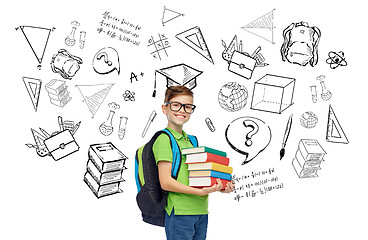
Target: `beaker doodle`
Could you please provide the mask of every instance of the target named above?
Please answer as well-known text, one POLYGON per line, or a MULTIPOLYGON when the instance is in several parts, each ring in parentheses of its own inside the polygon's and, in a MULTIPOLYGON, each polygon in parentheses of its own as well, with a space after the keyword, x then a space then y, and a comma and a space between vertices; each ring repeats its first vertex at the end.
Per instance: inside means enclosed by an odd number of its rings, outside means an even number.
POLYGON ((72 30, 70 34, 66 37, 65 41, 66 45, 71 47, 72 46, 74 45, 76 41, 75 39, 75 35, 76 27, 72 27, 72 30))
POLYGON ((125 135, 127 122, 128 118, 124 116, 121 116, 120 119, 118 134, 119 139, 121 140, 123 139, 125 135))
POLYGON ((109 115, 106 121, 101 124, 99 128, 100 132, 104 135, 107 136, 111 135, 113 131, 112 120, 115 113, 113 110, 110 110, 109 115))
POLYGON ((327 89, 325 85, 324 81, 322 81, 320 82, 322 89, 321 98, 326 101, 330 99, 332 95, 332 93, 328 90, 327 89))
POLYGON ((317 92, 316 87, 317 86, 313 85, 311 86, 310 86, 312 98, 313 103, 316 103, 317 101, 317 92))

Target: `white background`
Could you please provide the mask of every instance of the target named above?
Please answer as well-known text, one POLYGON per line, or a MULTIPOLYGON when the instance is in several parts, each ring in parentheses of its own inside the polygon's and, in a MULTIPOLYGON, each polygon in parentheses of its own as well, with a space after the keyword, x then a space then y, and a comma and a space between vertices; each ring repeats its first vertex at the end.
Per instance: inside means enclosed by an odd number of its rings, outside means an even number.
POLYGON ((254 198, 244 198, 239 201, 234 200, 235 194, 214 193, 210 195, 208 239, 220 239, 226 237, 236 239, 366 239, 367 193, 366 178, 367 158, 364 150, 366 143, 366 81, 366 13, 360 1, 346 1, 342 4, 332 1, 211 1, 104 1, 96 2, 58 1, 11 1, 2 6, 1 23, 2 68, 1 121, 2 130, 1 147, 1 203, 0 207, 1 239, 133 239, 165 239, 164 229, 151 226, 141 221, 140 213, 135 201, 134 156, 136 149, 145 143, 154 132, 166 126, 166 119, 160 110, 165 89, 164 78, 157 78, 157 98, 152 97, 155 70, 182 63, 203 71, 197 80, 198 87, 194 88, 196 111, 184 128, 186 132, 197 136, 201 144, 228 152, 235 175, 240 175, 272 168, 285 187, 254 198), (112 141, 129 158, 126 163, 127 169, 123 174, 125 181, 122 185, 123 193, 97 199, 83 181, 89 144, 112 141), (244 158, 229 147, 224 138, 225 127, 233 120, 245 116, 254 116, 268 123, 272 133, 271 144, 249 164, 240 165, 244 158), (292 23, 301 21, 319 27, 322 33, 319 49, 319 62, 315 67, 294 65, 281 61, 282 30, 292 23), (58 129, 57 116, 82 123, 75 136, 80 151, 56 162, 50 157, 42 158, 24 144, 34 142, 30 129, 40 127, 51 132, 58 129), (254 83, 267 73, 296 78, 294 104, 280 115, 250 109, 251 95, 254 83), (52 79, 62 79, 60 75, 51 71, 49 64, 53 55, 62 47, 84 60, 74 79, 66 81, 72 99, 63 109, 49 103, 44 85, 52 79), (227 71, 227 63, 220 57, 223 50, 221 39, 229 44, 235 34, 244 41, 244 51, 251 52, 260 45, 269 66, 256 69, 250 81, 227 71), (316 178, 299 180, 291 164, 301 138, 317 139, 327 153, 316 178), (139 47, 112 39, 97 33, 98 23, 105 11, 141 26, 139 47), (14 29, 23 25, 57 28, 51 33, 42 64, 42 71, 36 68, 37 62, 22 33, 14 29), (220 88, 228 82, 238 82, 248 89, 249 96, 247 105, 242 110, 231 113, 221 108, 217 99, 220 88), (93 120, 75 84, 115 83, 93 120), (113 47, 119 52, 121 72, 101 76, 92 69, 92 59, 96 52, 103 47, 113 47), (200 26, 215 64, 209 62, 177 39, 174 35, 195 26, 200 26), (274 45, 241 29, 246 25, 274 8, 274 45), (349 140, 349 144, 330 143, 325 140, 328 108, 331 104, 349 140), (161 61, 150 56, 151 49, 146 46, 151 35, 156 39, 159 33, 168 36, 171 47, 161 61), (23 76, 41 79, 43 83, 37 113, 33 108, 22 80, 23 76), (76 33, 78 39, 80 30, 87 31, 85 49, 65 46, 64 39, 69 35, 74 19, 80 23, 76 33), (107 138, 97 128, 106 119, 110 110, 107 104, 114 101, 121 105, 114 117, 115 132, 107 138), (320 95, 321 89, 316 76, 326 75, 325 84, 332 93, 330 101, 323 101, 319 96, 317 103, 312 103, 309 86, 315 84, 320 95), (329 51, 344 51, 348 65, 332 70, 325 61, 329 51), (284 157, 280 162, 279 153, 286 122, 291 113, 295 117, 284 157), (313 111, 319 119, 316 128, 306 129, 299 124, 299 118, 305 111, 313 111), (185 15, 162 26, 161 22, 164 6, 185 15), (125 138, 119 141, 117 133, 119 115, 129 117, 125 138), (153 109, 158 113, 144 139, 140 136, 153 109), (136 101, 124 101, 122 95, 127 89, 135 92, 136 101), (216 128, 212 134, 203 121, 206 117, 211 118, 216 128), (137 82, 130 82, 130 72, 145 73, 137 82))

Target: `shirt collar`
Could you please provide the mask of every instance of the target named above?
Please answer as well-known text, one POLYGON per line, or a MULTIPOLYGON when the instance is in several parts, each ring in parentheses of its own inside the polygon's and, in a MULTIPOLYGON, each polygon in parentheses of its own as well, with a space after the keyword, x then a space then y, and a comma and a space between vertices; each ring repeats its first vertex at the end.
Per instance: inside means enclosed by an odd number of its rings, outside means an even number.
POLYGON ((179 133, 172 129, 168 127, 166 129, 170 131, 176 140, 179 140, 184 137, 185 140, 188 140, 189 139, 187 134, 186 134, 184 130, 182 130, 182 134, 179 133))

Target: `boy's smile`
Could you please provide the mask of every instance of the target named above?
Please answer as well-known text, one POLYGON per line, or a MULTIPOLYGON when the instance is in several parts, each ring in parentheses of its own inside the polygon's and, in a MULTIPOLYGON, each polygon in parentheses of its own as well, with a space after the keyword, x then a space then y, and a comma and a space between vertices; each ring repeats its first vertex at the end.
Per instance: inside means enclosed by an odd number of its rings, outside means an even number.
MULTIPOLYGON (((162 105, 162 109, 163 113, 167 116, 168 122, 168 127, 180 133, 182 132, 182 130, 183 124, 187 122, 190 118, 190 114, 185 111, 183 106, 180 107, 179 111, 175 111, 171 110, 171 104, 162 105)), ((170 102, 172 102, 172 104, 193 104, 193 98, 192 96, 184 95, 180 95, 170 99, 170 102)))

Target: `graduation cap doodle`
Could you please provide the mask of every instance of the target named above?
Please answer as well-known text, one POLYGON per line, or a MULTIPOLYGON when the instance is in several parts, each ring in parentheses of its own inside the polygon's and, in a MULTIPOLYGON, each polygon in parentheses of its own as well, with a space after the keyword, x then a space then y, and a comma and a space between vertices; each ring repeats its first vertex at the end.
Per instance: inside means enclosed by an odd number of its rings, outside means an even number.
POLYGON ((156 93, 156 73, 160 73, 162 75, 166 77, 166 86, 167 88, 171 88, 173 86, 185 86, 189 88, 190 89, 192 89, 196 87, 196 77, 197 77, 204 72, 200 71, 182 63, 177 65, 172 66, 165 68, 160 69, 155 71, 155 79, 153 97, 155 97, 156 93))

